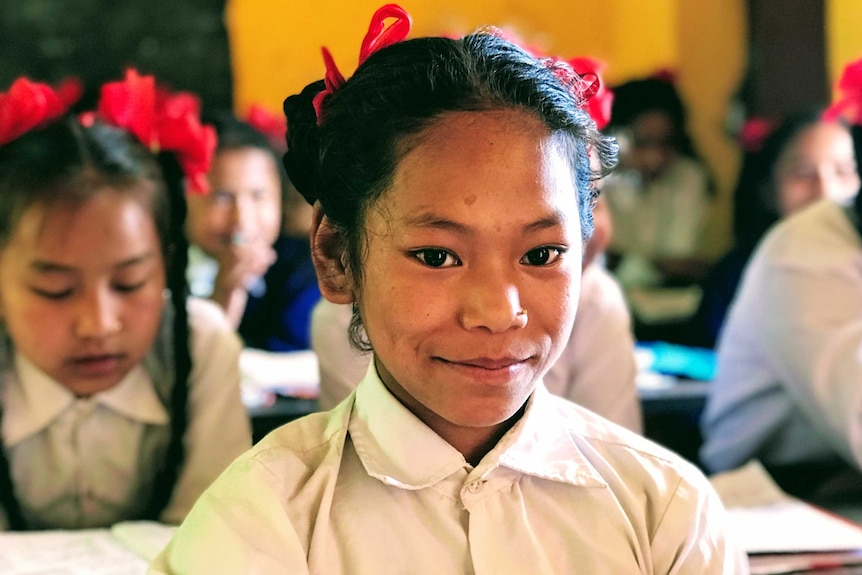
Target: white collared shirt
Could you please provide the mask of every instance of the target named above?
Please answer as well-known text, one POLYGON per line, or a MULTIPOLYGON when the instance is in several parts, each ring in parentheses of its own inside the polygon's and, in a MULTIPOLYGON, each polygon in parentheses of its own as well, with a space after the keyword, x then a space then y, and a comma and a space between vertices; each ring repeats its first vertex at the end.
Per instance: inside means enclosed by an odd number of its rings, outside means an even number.
POLYGON ((862 312, 862 242, 842 206, 825 199, 780 222, 764 239, 748 264, 718 345, 718 365, 702 423, 705 440, 700 456, 708 468, 717 471, 733 468, 755 458, 772 465, 843 461, 862 468, 862 312))
MULTIPOLYGON (((622 291, 610 274, 595 262, 583 271, 577 315, 569 340, 560 356, 544 377, 547 388, 554 394, 572 401, 639 434, 642 430, 641 408, 636 385, 637 370, 630 315, 622 291)), ((352 314, 351 306, 335 304, 322 298, 313 309, 311 327, 312 347, 318 358, 320 377, 320 404, 322 409, 331 409, 350 394, 367 369, 371 355, 359 352, 350 345, 347 334, 352 314)))
MULTIPOLYGON (((80 399, 40 370, 20 353, 15 353, 15 369, 7 372, 3 387, 2 436, 19 502, 30 529, 100 527, 136 517, 146 505, 153 475, 165 451, 170 416, 159 398, 147 371, 138 364, 114 388, 80 399)), ((189 382, 189 421, 185 438, 186 456, 172 499, 160 518, 169 523, 180 523, 198 496, 232 460, 250 446, 250 424, 239 394, 238 354, 241 344, 216 305, 190 298, 189 309, 194 369, 189 382)), ((0 530, 7 522, 0 508, 0 530)))
POLYGON ((151 573, 359 574, 602 574, 667 573, 704 575, 748 572, 743 557, 724 538, 725 513, 716 495, 699 470, 674 454, 575 405, 555 397, 540 385, 531 397, 524 416, 475 467, 392 396, 371 366, 354 393, 331 412, 314 414, 279 428, 238 460, 204 494, 151 569, 151 573))

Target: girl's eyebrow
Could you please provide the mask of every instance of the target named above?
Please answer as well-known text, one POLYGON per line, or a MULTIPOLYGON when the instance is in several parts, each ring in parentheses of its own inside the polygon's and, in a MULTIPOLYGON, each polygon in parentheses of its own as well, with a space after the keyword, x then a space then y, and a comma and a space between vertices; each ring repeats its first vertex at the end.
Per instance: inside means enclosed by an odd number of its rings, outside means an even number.
MULTIPOLYGON (((436 229, 453 232, 462 235, 471 235, 474 231, 468 226, 460 223, 443 217, 436 216, 432 214, 425 213, 414 217, 409 217, 405 219, 405 223, 409 226, 413 226, 423 228, 436 229)), ((546 216, 523 226, 522 231, 528 233, 532 233, 561 226, 566 217, 560 212, 554 212, 546 216)))
MULTIPOLYGON (((39 273, 75 273, 77 268, 65 265, 54 262, 41 260, 34 260, 29 267, 33 270, 39 273)), ((152 259, 154 255, 151 251, 146 253, 126 259, 114 265, 114 269, 123 269, 144 263, 152 259)))

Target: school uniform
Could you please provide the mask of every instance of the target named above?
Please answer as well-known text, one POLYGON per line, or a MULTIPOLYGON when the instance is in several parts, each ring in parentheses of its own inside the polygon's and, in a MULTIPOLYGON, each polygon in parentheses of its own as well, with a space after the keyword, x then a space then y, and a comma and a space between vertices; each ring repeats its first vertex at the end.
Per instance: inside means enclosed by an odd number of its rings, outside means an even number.
POLYGON ((824 199, 782 221, 768 233, 746 269, 740 290, 733 304, 718 347, 718 366, 702 422, 705 441, 700 456, 706 467, 716 471, 733 468, 755 457, 768 466, 862 467, 862 343, 862 242, 844 207, 824 199))
POLYGON ((675 573, 682 574, 746 573, 744 558, 725 538, 725 513, 716 495, 698 469, 670 452, 578 406, 552 395, 540 384, 528 401, 524 415, 476 467, 390 395, 372 365, 355 391, 332 411, 314 414, 280 427, 239 459, 205 493, 151 568, 151 573, 324 573, 328 575, 396 573, 427 574, 675 573))
MULTIPOLYGON (((9 349, 10 356, 0 366, 15 366, 2 375, 2 438, 9 461, 16 494, 29 529, 105 527, 122 520, 138 519, 148 502, 154 478, 170 440, 169 413, 162 398, 169 396, 173 372, 170 356, 170 322, 165 313, 159 338, 148 356, 114 387, 88 397, 77 397, 34 365, 25 356, 9 349)), ((240 343, 218 307, 209 302, 192 298, 188 302, 193 368, 189 381, 189 419, 184 441, 185 457, 171 500, 159 519, 168 523, 180 523, 202 491, 240 454, 251 446, 250 421, 240 398, 238 364, 240 343)), ((0 508, 0 530, 7 524, 0 508)))
MULTIPOLYGON (((544 377, 545 384, 552 393, 570 400, 636 432, 642 432, 642 417, 635 379, 637 371, 630 317, 625 300, 617 283, 605 269, 594 263, 584 270, 576 320, 569 341, 560 357, 544 377)), ((311 325, 312 348, 318 357, 320 377, 320 409, 331 409, 350 394, 367 369, 371 354, 359 352, 349 345, 347 333, 352 313, 351 305, 339 305, 322 299, 313 309, 311 325)))

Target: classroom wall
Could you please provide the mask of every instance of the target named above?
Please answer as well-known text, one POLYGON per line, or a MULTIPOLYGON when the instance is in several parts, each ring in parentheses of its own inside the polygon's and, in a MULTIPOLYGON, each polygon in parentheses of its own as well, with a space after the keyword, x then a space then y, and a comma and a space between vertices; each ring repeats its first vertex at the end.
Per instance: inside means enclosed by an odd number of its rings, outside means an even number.
POLYGON ((857 0, 827 0, 825 6, 827 71, 831 86, 834 86, 844 67, 848 63, 862 57, 862 34, 860 34, 860 25, 862 25, 862 3, 857 0))
MULTIPOLYGON (((549 53, 567 56, 588 55, 606 62, 605 79, 610 85, 666 68, 676 72, 680 90, 691 111, 691 126, 694 138, 704 157, 708 158, 718 186, 717 217, 707 239, 708 251, 717 254, 726 247, 729 197, 738 166, 738 150, 725 132, 726 107, 742 76, 745 59, 745 0, 610 0, 582 2, 567 0, 486 0, 480 4, 454 0, 404 0, 400 3, 414 18, 414 35, 468 32, 481 25, 490 23, 511 29, 526 42, 542 47, 549 53)), ((231 43, 235 109, 241 114, 255 101, 278 113, 284 97, 323 75, 324 70, 319 49, 324 44, 330 49, 342 73, 349 77, 355 69, 359 48, 372 13, 381 4, 380 0, 227 0, 226 23, 231 43)))

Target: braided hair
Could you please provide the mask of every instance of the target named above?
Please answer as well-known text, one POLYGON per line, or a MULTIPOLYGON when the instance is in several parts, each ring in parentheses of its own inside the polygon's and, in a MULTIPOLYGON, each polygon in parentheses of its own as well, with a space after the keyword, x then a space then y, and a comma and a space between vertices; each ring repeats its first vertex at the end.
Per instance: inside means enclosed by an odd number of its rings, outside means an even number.
MULTIPOLYGON (((185 272, 188 245, 183 231, 185 215, 183 175, 173 154, 163 153, 157 158, 126 132, 96 121, 91 127, 83 127, 75 118, 67 117, 54 122, 47 127, 30 132, 0 148, 0 250, 5 249, 25 211, 35 205, 50 205, 60 202, 73 206, 82 205, 97 193, 109 190, 114 193, 135 195, 152 213, 167 268, 166 278, 171 297, 172 311, 171 342, 174 371, 171 389, 160 398, 170 413, 170 437, 165 458, 155 474, 152 494, 140 519, 156 519, 169 501, 184 458, 184 437, 187 425, 188 381, 192 366, 186 305, 187 290, 185 272)), ((8 457, 0 440, 0 504, 5 510, 10 529, 23 530, 27 528, 20 504, 16 497, 8 457)))

